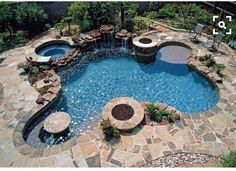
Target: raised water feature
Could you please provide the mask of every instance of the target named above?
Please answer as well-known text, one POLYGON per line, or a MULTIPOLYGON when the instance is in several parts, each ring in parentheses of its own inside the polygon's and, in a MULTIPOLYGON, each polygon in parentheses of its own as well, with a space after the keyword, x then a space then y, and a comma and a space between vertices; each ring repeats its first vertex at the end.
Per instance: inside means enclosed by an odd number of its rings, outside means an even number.
POLYGON ((155 53, 156 55, 158 40, 155 38, 154 38, 143 36, 138 36, 133 39, 133 43, 135 48, 135 54, 138 61, 144 63, 151 63, 155 61, 156 60, 155 53))
MULTIPOLYGON (((158 50, 156 57, 157 59, 155 62, 148 65, 137 63, 134 56, 130 55, 129 50, 125 51, 120 49, 105 49, 89 53, 81 58, 79 62, 66 70, 62 70, 59 74, 62 80, 63 92, 57 104, 48 111, 44 116, 45 117, 53 112, 62 111, 69 113, 72 119, 70 126, 70 131, 68 135, 59 139, 49 136, 42 131, 43 116, 36 122, 28 132, 26 140, 30 143, 34 136, 40 135, 42 141, 47 144, 51 145, 63 142, 75 135, 82 133, 96 123, 101 119, 101 112, 103 108, 110 99, 123 96, 134 98, 138 101, 161 102, 176 107, 179 111, 194 113, 206 111, 213 107, 218 102, 219 96, 217 89, 205 78, 195 71, 188 67, 185 63, 177 63, 174 61, 169 61, 167 57, 170 55, 166 49, 168 45, 158 50)), ((182 53, 178 53, 183 59, 187 58, 191 51, 183 47, 178 47, 182 53)))

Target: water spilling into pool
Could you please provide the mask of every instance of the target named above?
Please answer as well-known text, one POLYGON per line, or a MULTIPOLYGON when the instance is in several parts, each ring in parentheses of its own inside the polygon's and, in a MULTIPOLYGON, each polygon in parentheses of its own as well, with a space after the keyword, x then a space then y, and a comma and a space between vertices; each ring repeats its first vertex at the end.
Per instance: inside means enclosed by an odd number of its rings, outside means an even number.
MULTIPOLYGON (((138 101, 161 102, 176 107, 179 111, 194 113, 206 111, 214 106, 217 102, 219 98, 218 92, 214 86, 206 79, 183 63, 176 64, 174 57, 172 63, 170 60, 168 50, 164 47, 158 51, 156 58, 157 58, 156 62, 148 65, 140 64, 135 61, 131 56, 123 54, 124 55, 116 55, 113 53, 99 51, 89 56, 85 56, 73 67, 60 72, 63 82, 63 93, 58 102, 49 112, 64 111, 70 114, 73 121, 70 126, 70 136, 83 132, 87 127, 87 122, 95 120, 97 123, 101 116, 101 112, 106 103, 115 97, 126 96, 136 99, 138 101)), ((49 137, 42 137, 45 144, 53 144, 61 142, 49 137)), ((182 57, 186 59, 190 52, 183 49, 182 57)))

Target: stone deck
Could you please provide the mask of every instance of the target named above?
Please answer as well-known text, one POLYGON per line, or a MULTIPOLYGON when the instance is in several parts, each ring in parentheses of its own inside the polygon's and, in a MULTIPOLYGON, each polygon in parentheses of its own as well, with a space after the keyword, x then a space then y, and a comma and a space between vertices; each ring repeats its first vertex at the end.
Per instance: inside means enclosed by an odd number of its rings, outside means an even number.
MULTIPOLYGON (((229 49, 225 43, 220 45, 220 52, 214 54, 216 59, 226 66, 225 76, 222 84, 216 84, 220 89, 220 99, 216 106, 206 112, 196 115, 182 115, 181 120, 171 125, 159 126, 142 126, 137 128, 131 133, 123 133, 119 139, 113 139, 109 142, 105 142, 100 128, 89 131, 78 137, 76 137, 61 145, 54 148, 40 149, 35 149, 24 143, 20 133, 15 132, 22 129, 19 120, 27 122, 29 113, 35 113, 42 107, 35 102, 39 94, 29 83, 22 70, 17 70, 17 64, 25 60, 24 52, 30 45, 8 51, 2 54, 7 57, 0 66, 0 82, 4 88, 4 98, 0 104, 0 166, 13 167, 120 167, 141 166, 150 161, 169 154, 181 152, 189 152, 209 154, 219 156, 223 154, 227 154, 232 150, 236 150, 236 73, 235 51, 229 49), (13 143, 13 139, 19 140, 13 143), (16 144, 19 144, 19 148, 16 148, 16 144)), ((198 50, 196 55, 202 55, 210 53, 205 47, 191 43, 188 39, 188 34, 184 32, 168 32, 167 34, 175 40, 183 40, 198 50)), ((205 41, 208 37, 202 36, 200 40, 205 41)), ((159 33, 152 33, 154 37, 159 33)))

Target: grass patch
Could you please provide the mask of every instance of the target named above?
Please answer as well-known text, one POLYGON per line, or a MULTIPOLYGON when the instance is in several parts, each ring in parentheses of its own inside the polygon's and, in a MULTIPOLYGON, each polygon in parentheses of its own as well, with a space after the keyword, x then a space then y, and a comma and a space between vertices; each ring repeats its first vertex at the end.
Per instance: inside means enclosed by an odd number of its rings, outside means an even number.
POLYGON ((236 152, 231 152, 230 154, 223 156, 221 162, 224 168, 225 167, 236 167, 236 152))

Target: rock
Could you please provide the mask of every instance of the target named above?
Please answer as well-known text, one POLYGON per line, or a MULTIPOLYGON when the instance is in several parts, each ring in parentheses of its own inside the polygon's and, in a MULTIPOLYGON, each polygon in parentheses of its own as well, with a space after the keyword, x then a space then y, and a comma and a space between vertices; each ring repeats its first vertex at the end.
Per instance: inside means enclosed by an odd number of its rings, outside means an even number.
POLYGON ((206 141, 215 141, 216 139, 215 135, 212 133, 207 133, 203 135, 203 139, 206 141))
POLYGON ((129 33, 128 32, 126 29, 122 29, 120 32, 120 33, 125 34, 129 33))
POLYGON ((99 31, 95 30, 88 32, 88 35, 92 37, 93 38, 97 38, 101 36, 101 33, 99 31))
POLYGON ((41 95, 39 95, 36 101, 37 104, 44 104, 44 100, 41 95))
POLYGON ((179 113, 175 113, 174 116, 174 121, 178 120, 182 119, 181 118, 179 113))
POLYGON ((105 32, 109 32, 114 30, 114 26, 112 25, 102 25, 100 28, 100 32, 105 33, 105 32))

